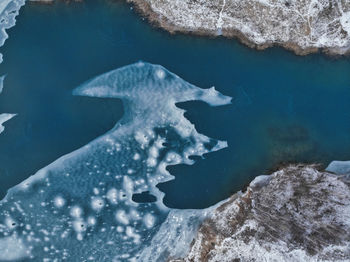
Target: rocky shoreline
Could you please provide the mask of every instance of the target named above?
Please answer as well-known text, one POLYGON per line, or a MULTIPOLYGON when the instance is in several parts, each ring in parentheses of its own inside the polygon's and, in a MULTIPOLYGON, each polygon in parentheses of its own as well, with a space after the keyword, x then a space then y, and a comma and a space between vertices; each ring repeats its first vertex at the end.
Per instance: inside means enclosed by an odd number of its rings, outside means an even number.
POLYGON ((268 0, 263 1, 253 0, 246 1, 247 5, 231 0, 221 0, 210 2, 203 0, 198 1, 188 0, 183 1, 157 0, 127 0, 127 2, 132 3, 137 11, 143 16, 147 18, 150 23, 171 33, 186 33, 212 37, 223 36, 229 38, 235 38, 249 47, 261 50, 274 46, 279 46, 292 51, 298 55, 305 55, 321 51, 330 55, 345 55, 350 53, 350 3, 344 3, 340 12, 335 10, 335 6, 327 10, 326 4, 334 3, 329 1, 323 6, 317 6, 314 16, 302 17, 300 9, 305 9, 301 3, 312 1, 294 2, 290 1, 268 0), (296 8, 295 12, 287 11, 281 13, 283 9, 291 9, 293 4, 296 8), (289 2, 288 6, 279 6, 280 2, 289 2), (232 4, 227 7, 227 12, 223 14, 225 5, 232 4), (337 23, 328 25, 332 20, 339 20, 337 23), (269 3, 277 3, 275 7, 269 3), (345 20, 341 25, 340 20, 345 20))
MULTIPOLYGON (((265 261, 350 261, 350 180, 345 176, 317 170, 317 166, 309 165, 295 165, 286 167, 268 176, 261 176, 256 178, 247 189, 245 193, 237 193, 221 205, 202 223, 186 257, 181 259, 174 259, 170 261, 202 262, 211 261, 240 261, 244 262, 265 261)), ((350 165, 340 162, 331 165, 329 169, 335 171, 349 169, 350 165)))
MULTIPOLYGON (((350 3, 339 0, 296 1, 286 0, 249 0, 245 1, 225 0, 217 0, 213 1, 203 0, 126 0, 126 2, 131 3, 139 14, 147 19, 151 25, 165 30, 172 34, 182 33, 215 38, 221 36, 232 39, 238 39, 242 44, 261 51, 274 46, 279 46, 291 51, 298 55, 305 55, 320 52, 333 56, 350 55, 350 3)), ((29 0, 34 3, 51 4, 56 0, 29 0)), ((83 0, 61 0, 67 2, 83 2, 83 0)))

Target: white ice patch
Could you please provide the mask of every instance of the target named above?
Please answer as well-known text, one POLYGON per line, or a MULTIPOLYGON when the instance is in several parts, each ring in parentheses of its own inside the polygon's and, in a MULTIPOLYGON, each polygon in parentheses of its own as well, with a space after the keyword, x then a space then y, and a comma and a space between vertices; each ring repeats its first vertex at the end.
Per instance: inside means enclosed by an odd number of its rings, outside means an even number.
POLYGON ((127 225, 129 224, 129 218, 125 211, 126 210, 119 210, 117 211, 115 216, 117 221, 122 224, 127 225))
POLYGON ((4 75, 5 76, 1 76, 0 79, 0 94, 1 94, 3 90, 4 82, 6 76, 4 75))
MULTIPOLYGON (((12 114, 5 113, 1 114, 0 115, 0 135, 5 129, 5 128, 3 124, 9 120, 16 116, 16 114, 12 114)), ((0 79, 0 94, 2 93, 3 89, 5 76, 1 76, 0 79)))
POLYGON ((55 207, 60 208, 61 208, 65 205, 65 201, 66 202, 64 198, 60 196, 58 196, 54 198, 54 203, 55 207))
POLYGON ((111 204, 115 204, 114 205, 118 203, 118 193, 117 189, 113 188, 110 188, 112 189, 109 189, 106 196, 108 200, 111 204))
POLYGON ((159 79, 163 79, 165 77, 165 73, 162 69, 158 69, 157 71, 156 69, 156 74, 159 79))
POLYGON ((326 169, 326 171, 334 173, 340 175, 350 175, 350 161, 332 161, 328 166, 326 169))
POLYGON ((206 218, 208 211, 212 210, 213 207, 205 210, 172 210, 152 240, 149 246, 143 249, 139 256, 143 262, 162 261, 166 261, 170 258, 181 258, 185 256, 189 250, 190 245, 196 234, 199 224, 206 218))
POLYGON ((0 238, 0 260, 3 261, 15 261, 23 259, 30 256, 30 250, 23 242, 23 240, 14 235, 9 237, 0 238))
POLYGON ((135 153, 133 157, 133 158, 135 161, 140 160, 141 156, 139 155, 141 154, 135 153))
POLYGON ((250 187, 259 187, 259 188, 264 186, 268 184, 271 178, 271 176, 269 175, 259 175, 261 176, 257 176, 250 184, 250 187))
POLYGON ((143 219, 144 222, 147 228, 152 228, 154 225, 156 221, 155 215, 154 217, 153 215, 148 213, 148 214, 145 215, 143 219))
POLYGON ((105 201, 100 197, 93 197, 91 201, 91 208, 94 210, 98 212, 102 210, 105 204, 105 201))
POLYGON ((5 129, 5 128, 3 124, 9 120, 16 116, 16 114, 11 114, 3 113, 5 114, 0 114, 0 135, 5 129))
MULTIPOLYGON (((0 3, 0 47, 2 47, 8 37, 6 30, 14 26, 16 22, 15 18, 18 14, 21 7, 25 4, 25 0, 1 0, 0 3)), ((0 64, 2 61, 2 54, 0 54, 0 64)))
POLYGON ((73 206, 70 211, 70 215, 74 218, 79 218, 83 215, 83 211, 81 207, 77 206, 73 206))
POLYGON ((214 106, 230 103, 231 99, 221 94, 214 89, 202 89, 190 84, 160 66, 146 63, 138 63, 106 73, 91 80, 74 90, 74 95, 121 98, 125 107, 125 115, 112 130, 76 151, 62 157, 9 191, 6 197, 0 203, 0 222, 4 226, 0 230, 0 250, 4 249, 9 237, 23 236, 23 246, 31 247, 30 256, 35 260, 44 258, 48 261, 62 260, 71 261, 83 261, 87 260, 102 261, 153 261, 156 257, 166 253, 176 256, 182 254, 189 247, 198 224, 202 219, 204 211, 172 211, 162 203, 164 195, 156 186, 174 178, 167 170, 168 165, 193 163, 189 156, 199 156, 227 147, 226 141, 218 141, 198 133, 194 125, 184 117, 184 110, 177 108, 176 103, 197 100, 201 100, 214 106), (133 196, 147 191, 156 198, 156 202, 138 203, 133 200, 133 196), (9 227, 11 221, 5 218, 16 221, 13 227, 9 227), (26 221, 26 227, 21 226, 20 221, 26 221), (207 143, 215 145, 210 151, 207 143), (155 254, 146 251, 155 248, 155 254), (145 258, 139 254, 145 254, 145 258))
POLYGON ((342 26, 342 27, 348 34, 349 36, 350 34, 350 10, 349 12, 343 13, 341 17, 340 18, 340 22, 342 26))

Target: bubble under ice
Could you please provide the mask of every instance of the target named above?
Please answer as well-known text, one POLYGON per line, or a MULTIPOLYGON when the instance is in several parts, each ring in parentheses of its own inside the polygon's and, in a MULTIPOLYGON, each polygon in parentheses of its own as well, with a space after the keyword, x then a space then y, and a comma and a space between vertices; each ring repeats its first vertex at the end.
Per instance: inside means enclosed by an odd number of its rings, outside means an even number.
POLYGON ((200 100, 214 106, 230 104, 231 98, 221 94, 214 89, 202 89, 190 84, 160 66, 140 62, 110 72, 97 77, 77 88, 73 91, 74 95, 97 97, 119 98, 124 102, 125 114, 112 130, 79 149, 60 158, 10 190, 6 196, 0 203, 0 252, 0 260, 11 260, 23 258, 29 261, 146 261, 164 261, 169 255, 177 256, 185 252, 199 223, 205 216, 207 210, 171 210, 163 204, 163 194, 155 185, 174 179, 166 169, 167 165, 195 163, 189 156, 198 156, 221 149, 227 146, 226 142, 211 139, 197 132, 194 126, 184 116, 185 111, 176 107, 175 103, 194 100, 200 100), (132 195, 147 191, 157 197, 156 203, 137 203, 132 200, 132 195))

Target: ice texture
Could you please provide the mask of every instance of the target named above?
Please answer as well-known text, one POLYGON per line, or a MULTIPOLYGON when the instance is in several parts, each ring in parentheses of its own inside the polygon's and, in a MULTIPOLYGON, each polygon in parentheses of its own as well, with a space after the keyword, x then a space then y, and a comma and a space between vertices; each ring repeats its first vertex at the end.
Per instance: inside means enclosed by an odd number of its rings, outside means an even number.
MULTIPOLYGON (((0 3, 0 47, 2 47, 8 37, 6 30, 14 26, 16 22, 15 18, 19 13, 20 8, 25 4, 25 0, 1 0, 0 3)), ((1 64, 3 60, 2 55, 0 52, 0 62, 1 64)))
POLYGON ((194 163, 189 156, 198 156, 227 147, 227 142, 214 140, 197 132, 193 124, 184 117, 184 110, 177 107, 175 103, 194 100, 200 100, 214 106, 231 103, 231 98, 221 94, 214 89, 202 89, 188 83, 161 66, 140 62, 100 75, 72 91, 74 95, 97 97, 118 98, 124 102, 125 114, 113 129, 81 148, 60 158, 10 190, 6 196, 0 203, 0 249, 12 253, 12 244, 15 238, 21 245, 21 252, 8 256, 8 260, 21 258, 25 255, 27 261, 51 261, 57 260, 81 261, 164 261, 163 256, 167 253, 175 256, 184 255, 188 249, 199 223, 206 215, 207 210, 171 210, 162 203, 164 195, 155 185, 174 179, 165 167, 169 165, 194 163), (132 196, 147 191, 157 198, 156 202, 148 203, 137 203, 132 200, 132 196), (148 252, 153 249, 158 251, 152 253, 152 258, 148 252))

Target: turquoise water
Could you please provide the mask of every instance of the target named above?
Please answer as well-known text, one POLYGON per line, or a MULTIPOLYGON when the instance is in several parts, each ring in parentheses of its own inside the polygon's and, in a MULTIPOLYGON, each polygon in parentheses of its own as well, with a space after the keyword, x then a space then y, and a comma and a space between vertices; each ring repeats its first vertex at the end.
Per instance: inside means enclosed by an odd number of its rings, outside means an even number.
POLYGON ((320 162, 325 164, 334 159, 343 160, 350 159, 350 58, 332 59, 319 54, 305 57, 298 57, 289 52, 276 48, 260 52, 244 47, 233 40, 221 39, 209 39, 183 35, 172 35, 151 27, 130 9, 130 5, 105 1, 89 1, 84 4, 58 4, 51 6, 28 4, 22 9, 16 27, 8 31, 10 37, 3 48, 4 62, 0 67, 1 74, 7 74, 4 91, 0 98, 0 112, 12 112, 20 114, 6 124, 6 132, 0 135, 0 194, 4 195, 8 189, 59 157, 78 148, 111 129, 123 113, 121 101, 113 99, 83 98, 71 96, 71 90, 93 76, 141 60, 162 65, 191 83, 204 88, 214 86, 222 93, 233 97, 232 105, 214 108, 199 102, 188 102, 179 105, 189 111, 186 115, 199 132, 211 137, 228 141, 228 148, 208 155, 193 166, 181 165, 169 169, 176 179, 158 186, 165 194, 165 204, 172 207, 185 208, 199 208, 211 205, 239 190, 255 176, 269 172, 282 162, 320 162))

